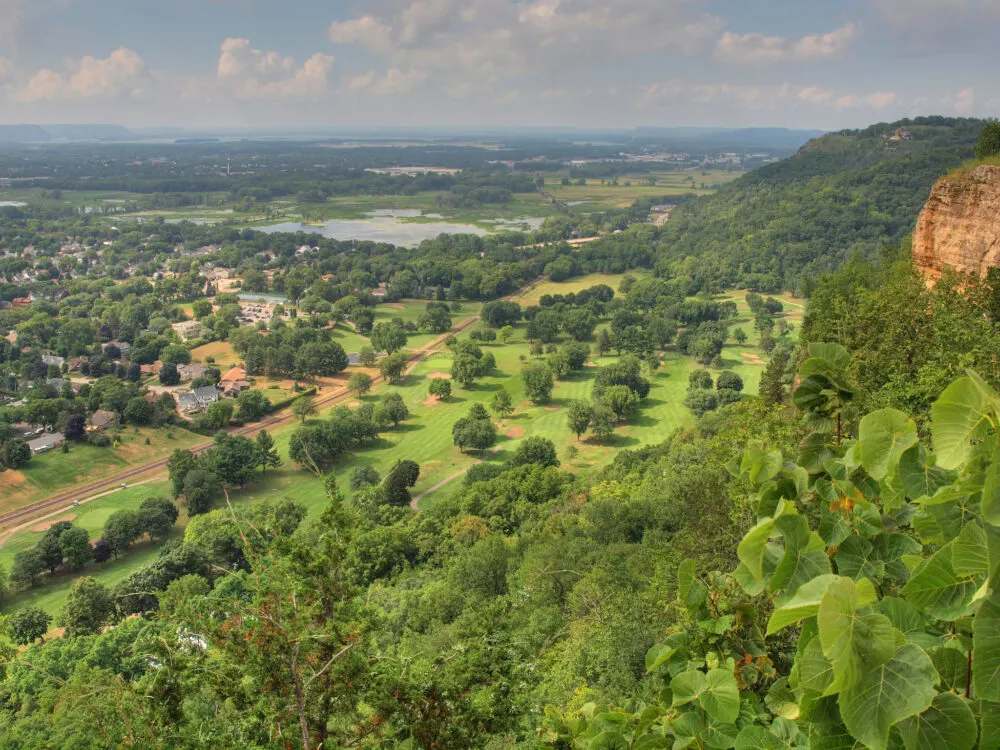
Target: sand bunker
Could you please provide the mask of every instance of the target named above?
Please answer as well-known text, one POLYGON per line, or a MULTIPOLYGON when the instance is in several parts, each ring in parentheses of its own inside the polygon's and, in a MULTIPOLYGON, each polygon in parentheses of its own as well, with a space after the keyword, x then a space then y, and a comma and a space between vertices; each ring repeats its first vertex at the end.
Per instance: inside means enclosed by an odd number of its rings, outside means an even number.
POLYGON ((347 404, 348 408, 352 408, 358 407, 362 404, 358 401, 352 401, 347 404))
POLYGON ((438 405, 441 403, 437 397, 433 396, 429 396, 423 403, 424 406, 431 407, 438 405))
POLYGON ((438 371, 429 374, 428 377, 430 379, 438 379, 451 380, 452 378, 451 374, 438 371))
POLYGON ((44 532, 50 528, 54 524, 65 521, 71 521, 75 519, 75 514, 69 514, 58 518, 41 522, 31 527, 30 530, 34 532, 44 532))
POLYGON ((520 427, 512 427, 505 432, 506 436, 510 438, 519 438, 525 434, 525 429, 520 427))
POLYGON ((386 306, 396 309, 400 310, 404 310, 406 309, 404 305, 399 303, 388 303, 386 306))
POLYGON ((15 470, 8 470, 0 474, 2 480, 2 484, 12 486, 18 486, 22 484, 26 481, 26 477, 22 472, 15 470))
POLYGON ((598 366, 596 363, 592 362, 585 362, 583 366, 593 368, 598 366))
POLYGON ((563 405, 559 403, 553 403, 555 404, 550 404, 544 407, 546 411, 554 411, 563 408, 563 405))

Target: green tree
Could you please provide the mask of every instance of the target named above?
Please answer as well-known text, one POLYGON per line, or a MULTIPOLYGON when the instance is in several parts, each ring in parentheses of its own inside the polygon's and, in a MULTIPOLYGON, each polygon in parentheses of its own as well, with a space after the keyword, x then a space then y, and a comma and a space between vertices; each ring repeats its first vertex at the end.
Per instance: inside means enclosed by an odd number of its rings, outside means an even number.
POLYGON ((522 370, 522 377, 525 388, 525 394, 536 404, 545 403, 550 399, 554 384, 551 370, 544 364, 539 363, 526 365, 522 370))
POLYGON ((136 425, 147 425, 153 420, 154 414, 154 406, 150 403, 142 396, 138 396, 128 400, 123 415, 123 417, 126 423, 136 425))
POLYGON ((176 449, 171 455, 167 462, 168 474, 172 487, 172 493, 174 498, 178 497, 183 493, 183 489, 187 473, 198 466, 198 460, 190 450, 176 449))
POLYGON ((211 508, 214 499, 223 486, 220 478, 215 472, 202 468, 196 468, 187 473, 184 482, 182 491, 186 502, 189 516, 194 516, 208 512, 211 508))
POLYGON ((358 357, 359 359, 359 364, 365 367, 370 367, 374 365, 376 361, 376 352, 371 346, 364 346, 360 349, 358 357))
POLYGON ((570 403, 568 407, 567 414, 568 424, 572 432, 576 435, 578 440, 590 427, 592 416, 592 407, 586 402, 577 400, 570 403))
POLYGON ((1000 123, 996 120, 990 120, 983 129, 980 135, 978 144, 976 148, 976 155, 978 159, 983 160, 1000 155, 1000 123))
POLYGON ((48 613, 38 607, 29 605, 20 608, 7 617, 7 622, 12 640, 18 645, 30 645, 39 639, 43 639, 49 628, 52 618, 48 613))
POLYGON ((14 554, 12 566, 8 578, 10 583, 17 587, 34 586, 38 575, 46 569, 45 561, 40 550, 32 548, 14 554))
POLYGON ((405 356, 401 352, 396 352, 382 359, 379 364, 379 370, 381 375, 390 383, 396 382, 402 378, 406 367, 407 361, 405 356))
POLYGON ((521 466, 535 464, 545 467, 557 467, 560 463, 557 457, 555 446, 552 441, 541 437, 533 436, 525 439, 519 444, 514 456, 510 461, 512 466, 521 466))
POLYGON ((598 333, 594 349, 597 356, 602 356, 612 348, 612 343, 610 335, 607 330, 602 328, 598 333))
POLYGON ((114 605, 110 591, 96 579, 89 577, 82 577, 74 584, 59 617, 59 624, 65 628, 66 636, 71 638, 83 635, 96 634, 104 626, 110 623, 114 612, 114 605))
POLYGON ((499 333, 499 337, 502 343, 506 345, 513 337, 515 333, 515 329, 509 325, 505 325, 500 329, 499 333))
POLYGON ((514 411, 513 402, 509 392, 501 388, 494 395, 491 401, 490 409, 501 419, 509 417, 514 411))
POLYGON ((457 353, 453 359, 451 371, 452 379, 457 382, 464 388, 468 388, 473 384, 480 373, 480 363, 478 358, 469 353, 457 353))
POLYGON ((372 466, 368 465, 356 466, 352 471, 349 484, 352 491, 358 491, 366 487, 373 487, 378 485, 381 480, 378 471, 372 466))
POLYGON ((452 390, 450 380, 443 378, 432 378, 429 384, 428 391, 430 395, 435 397, 442 401, 448 399, 451 395, 452 390))
POLYGON ((379 323, 374 326, 371 336, 371 341, 373 348, 377 351, 384 351, 391 355, 406 346, 408 339, 405 329, 396 321, 391 321, 386 323, 379 323))
POLYGON ((376 422, 383 424, 391 422, 394 426, 398 426, 400 422, 405 421, 410 415, 407 407, 402 397, 397 393, 393 392, 384 394, 374 413, 374 418, 376 422))
POLYGON ((126 509, 121 509, 110 515, 105 523, 102 535, 109 545, 116 560, 120 552, 124 551, 139 538, 140 534, 138 512, 126 509))
POLYGON ((137 522, 139 534, 147 534, 151 540, 164 537, 168 534, 179 516, 179 512, 175 504, 166 498, 152 497, 143 501, 139 506, 137 522))
POLYGON ((595 436, 600 440, 605 441, 613 434, 617 419, 615 412, 603 403, 598 402, 592 406, 590 423, 590 427, 595 436))
POLYGON ((227 426, 231 420, 234 412, 234 405, 232 401, 228 400, 222 400, 209 404, 205 414, 207 426, 217 429, 227 426))
POLYGON ((408 489, 414 486, 419 478, 420 468, 418 464, 410 460, 404 460, 396 463, 383 482, 388 502, 392 505, 403 507, 409 506, 412 499, 408 489))
POLYGON ((372 385, 372 378, 365 373, 357 372, 350 376, 347 382, 347 388, 358 397, 365 395, 370 392, 372 385))
POLYGON ((215 437, 213 446, 209 451, 207 459, 213 471, 221 478, 223 482, 232 485, 238 485, 241 489, 252 478, 256 468, 259 464, 259 457, 255 443, 248 438, 241 435, 230 435, 221 431, 215 437))
POLYGON ((59 537, 59 545, 61 553, 69 567, 75 570, 82 568, 94 558, 87 531, 79 527, 74 526, 63 531, 59 537))
POLYGON ((176 364, 172 363, 164 363, 160 369, 158 376, 159 382, 163 385, 169 386, 176 385, 180 382, 180 376, 176 364))
POLYGON ((604 390, 599 401, 613 411, 618 422, 623 422, 634 416, 638 410, 639 400, 635 393, 625 385, 615 385, 604 390))
POLYGON ((305 396, 301 396, 292 403, 292 413, 300 419, 300 423, 304 423, 305 420, 316 415, 317 411, 316 407, 311 397, 305 396))
POLYGON ((247 421, 256 421, 269 412, 271 408, 271 403, 261 391, 257 390, 247 390, 240 393, 236 400, 240 419, 247 421))
POLYGON ((261 466, 262 477, 266 475, 266 470, 268 467, 277 468, 281 466, 282 460, 278 451, 275 446, 274 441, 267 431, 263 430, 256 435, 254 443, 256 454, 256 465, 261 466))

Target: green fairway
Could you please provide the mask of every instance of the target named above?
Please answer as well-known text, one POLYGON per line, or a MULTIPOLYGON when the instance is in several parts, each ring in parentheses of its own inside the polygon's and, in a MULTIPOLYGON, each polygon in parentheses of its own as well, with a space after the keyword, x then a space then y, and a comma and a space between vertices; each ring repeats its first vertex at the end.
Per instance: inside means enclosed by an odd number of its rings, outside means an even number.
MULTIPOLYGON (((536 436, 551 439, 564 466, 579 473, 594 470, 609 462, 619 450, 659 444, 677 429, 694 425, 695 418, 683 404, 691 371, 700 366, 691 358, 671 350, 665 351, 661 368, 650 378, 653 387, 638 416, 630 423, 619 426, 609 441, 577 440, 567 425, 566 406, 573 399, 589 400, 597 368, 615 362, 615 356, 591 357, 592 366, 556 382, 550 403, 535 406, 525 396, 520 371, 525 361, 532 361, 529 343, 524 339, 525 323, 520 323, 510 343, 484 345, 496 358, 498 369, 466 390, 453 383, 453 396, 442 402, 427 397, 430 378, 451 372, 452 355, 444 348, 425 359, 399 384, 383 386, 358 401, 375 403, 388 390, 402 395, 411 417, 398 427, 385 431, 373 445, 349 454, 330 469, 341 488, 349 493, 349 475, 359 465, 373 465, 383 477, 397 460, 408 459, 420 464, 420 477, 412 492, 415 498, 444 483, 419 501, 424 509, 461 490, 461 472, 481 459, 475 452, 464 454, 452 444, 451 426, 478 401, 488 407, 496 391, 507 389, 516 408, 514 415, 498 424, 498 451, 485 459, 500 463, 511 457, 521 439, 536 436), (568 447, 576 446, 575 458, 567 458, 568 447)), ((287 497, 301 503, 315 516, 327 503, 322 484, 317 477, 288 459, 288 442, 298 425, 296 421, 271 432, 284 463, 279 469, 268 471, 266 479, 229 492, 233 504, 252 503, 287 497)), ((73 519, 96 539, 109 515, 120 508, 135 508, 147 497, 169 495, 168 484, 161 479, 91 501, 72 511, 73 519)), ((741 291, 723 297, 737 301, 740 316, 735 325, 744 328, 751 338, 745 345, 728 344, 723 351, 724 366, 741 374, 748 394, 756 393, 763 364, 756 346, 758 337, 741 291)), ((5 604, 5 611, 30 601, 56 614, 77 574, 61 573, 5 604)), ((155 557, 156 551, 147 544, 140 545, 120 560, 88 568, 86 573, 112 584, 155 557)), ((603 283, 616 289, 622 277, 594 275, 559 284, 544 282, 518 301, 532 305, 543 293, 563 294, 603 283)), ((35 544, 46 526, 67 514, 13 535, 0 550, 0 563, 9 567, 14 554, 35 544)), ((427 302, 407 300, 400 309, 380 304, 377 320, 399 317, 409 321, 419 315, 427 302)), ((802 313, 801 302, 783 295, 786 312, 778 317, 797 325, 802 313)), ((339 340, 351 351, 345 340, 363 346, 368 340, 338 326, 339 340)), ((479 304, 463 303, 461 311, 452 315, 457 323, 479 313, 479 304)), ((174 536, 181 536, 186 517, 183 512, 174 536)), ((411 337, 410 346, 415 347, 422 337, 411 337)), ((327 417, 329 408, 316 417, 327 417)))

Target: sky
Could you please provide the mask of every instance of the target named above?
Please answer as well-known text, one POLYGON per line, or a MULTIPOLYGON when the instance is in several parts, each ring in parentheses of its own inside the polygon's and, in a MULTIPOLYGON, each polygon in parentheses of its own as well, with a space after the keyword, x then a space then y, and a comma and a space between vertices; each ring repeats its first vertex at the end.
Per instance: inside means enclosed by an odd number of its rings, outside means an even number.
POLYGON ((568 126, 592 129, 643 126, 774 126, 833 129, 926 114, 996 116, 1000 110, 1000 78, 994 74, 995 48, 1000 38, 1000 0, 644 0, 196 0, 0 0, 0 123, 113 123, 136 127, 240 128, 407 126, 465 128, 568 126))

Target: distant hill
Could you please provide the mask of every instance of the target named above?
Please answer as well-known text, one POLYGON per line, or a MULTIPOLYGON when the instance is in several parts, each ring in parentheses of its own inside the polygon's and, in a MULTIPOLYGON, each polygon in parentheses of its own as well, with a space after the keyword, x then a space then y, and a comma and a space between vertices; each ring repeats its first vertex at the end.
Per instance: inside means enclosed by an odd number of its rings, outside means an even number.
POLYGON ((43 129, 55 139, 74 140, 126 140, 135 138, 136 134, 127 128, 118 125, 100 124, 91 124, 71 125, 45 125, 43 129))
POLYGON ((635 129, 634 134, 636 142, 668 143, 679 150, 696 151, 723 151, 728 150, 778 152, 791 153, 807 142, 823 135, 825 131, 813 130, 796 130, 784 128, 749 128, 737 129, 715 128, 663 128, 644 127, 635 129))
POLYGON ((886 245, 896 246, 914 230, 916 219, 937 178, 973 156, 973 149, 985 121, 965 118, 928 117, 874 125, 865 129, 832 133, 810 141, 792 157, 750 172, 707 197, 676 208, 660 236, 659 252, 661 267, 672 268, 676 274, 697 275, 704 281, 769 290, 785 288, 807 290, 810 276, 840 267, 856 253, 872 258, 886 245))
POLYGON ((37 125, 0 125, 0 143, 46 142, 51 140, 51 136, 43 129, 37 125))

